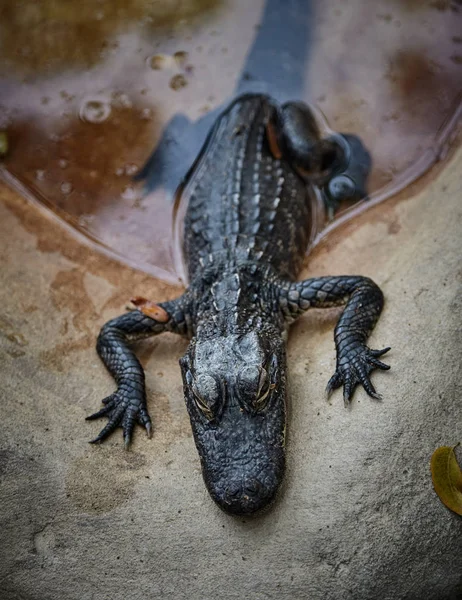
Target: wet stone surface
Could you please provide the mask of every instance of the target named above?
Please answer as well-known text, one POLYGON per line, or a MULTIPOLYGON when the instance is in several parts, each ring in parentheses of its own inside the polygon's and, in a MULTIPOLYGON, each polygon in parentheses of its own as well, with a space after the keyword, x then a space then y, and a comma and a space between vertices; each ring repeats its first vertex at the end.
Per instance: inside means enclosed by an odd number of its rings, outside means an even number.
POLYGON ((391 200, 371 210, 315 250, 304 275, 360 273, 371 277, 384 289, 387 305, 371 340, 373 348, 390 344, 391 372, 374 374, 374 383, 385 399, 376 403, 358 389, 350 409, 345 411, 340 393, 326 403, 323 390, 334 367, 333 331, 337 309, 310 312, 293 326, 288 347, 290 409, 287 476, 279 498, 269 512, 251 519, 229 517, 214 506, 204 486, 183 399, 178 360, 185 350, 185 342, 168 334, 140 343, 139 355, 147 374, 148 404, 155 428, 151 441, 138 429, 131 453, 123 450, 120 430, 100 448, 88 445, 101 424, 84 422, 84 417, 99 407, 101 399, 113 390, 113 382, 96 356, 94 345, 98 329, 108 319, 121 313, 133 293, 160 301, 174 297, 180 290, 121 265, 77 243, 65 230, 4 187, 0 188, 0 257, 2 264, 0 294, 1 429, 0 588, 2 599, 61 600, 164 598, 168 599, 307 598, 311 600, 432 598, 457 600, 462 592, 461 520, 443 506, 432 489, 429 461, 435 447, 460 442, 460 242, 462 154, 460 150, 447 166, 408 192, 409 200, 391 200))
MULTIPOLYGON (((366 151, 369 176, 363 190, 370 197, 389 197, 444 156, 460 103, 462 6, 457 2, 391 2, 385 8, 381 0, 352 0, 343 8, 334 0, 292 0, 289 9, 285 0, 233 0, 192 0, 152 2, 137 0, 62 5, 55 0, 27 1, 0 6, 0 130, 8 134, 8 152, 3 165, 14 182, 77 230, 127 263, 174 283, 179 274, 174 256, 178 245, 172 237, 175 190, 192 163, 217 115, 235 95, 247 92, 268 93, 279 101, 304 100, 317 108, 319 119, 336 132, 358 136, 366 151), (151 156, 153 160, 143 186, 131 180, 151 156)), ((352 185, 349 179, 337 179, 329 192, 339 196, 352 185)))

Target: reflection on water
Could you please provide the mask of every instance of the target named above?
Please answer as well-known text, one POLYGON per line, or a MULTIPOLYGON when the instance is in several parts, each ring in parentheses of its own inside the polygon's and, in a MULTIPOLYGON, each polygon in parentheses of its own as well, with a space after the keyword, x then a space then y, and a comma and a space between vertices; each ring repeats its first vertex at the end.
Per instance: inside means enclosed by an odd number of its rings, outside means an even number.
MULTIPOLYGON (((191 164, 216 116, 236 94, 249 91, 266 92, 281 101, 301 99, 316 106, 330 128, 361 144, 370 160, 367 192, 370 204, 394 194, 441 158, 460 115, 462 80, 462 7, 459 1, 353 0, 347 4, 329 0, 233 0, 174 0, 154 3, 143 0, 68 3, 56 0, 16 3, 0 0, 0 39, 2 58, 0 69, 0 131, 7 134, 8 152, 3 161, 3 176, 124 261, 169 280, 176 280, 172 248, 173 199, 176 187, 191 164), (147 161, 142 184, 132 180, 147 161)), ((345 218, 343 203, 333 225, 345 218)), ((338 180, 336 190, 349 182, 338 180)))

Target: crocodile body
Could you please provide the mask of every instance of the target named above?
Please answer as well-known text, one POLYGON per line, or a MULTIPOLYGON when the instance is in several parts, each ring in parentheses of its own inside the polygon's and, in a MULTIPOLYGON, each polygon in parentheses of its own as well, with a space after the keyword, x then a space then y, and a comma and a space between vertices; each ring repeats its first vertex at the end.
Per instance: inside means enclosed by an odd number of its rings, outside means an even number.
POLYGON ((175 300, 158 304, 156 313, 143 306, 108 322, 101 330, 96 350, 116 380, 118 390, 103 401, 104 407, 90 418, 106 416, 110 419, 95 441, 101 441, 118 426, 122 426, 126 446, 130 441, 135 422, 139 422, 151 434, 151 422, 147 410, 143 369, 129 345, 134 340, 167 331, 187 336, 191 340, 185 356, 180 360, 186 402, 206 484, 213 499, 227 512, 238 514, 253 513, 272 501, 283 478, 285 459, 284 443, 286 420, 286 362, 285 343, 288 326, 308 308, 347 304, 335 330, 337 368, 327 387, 329 392, 343 384, 345 404, 349 402, 356 384, 361 383, 370 396, 379 397, 368 377, 373 368, 389 368, 377 358, 387 350, 370 350, 365 343, 383 308, 383 292, 369 279, 361 276, 323 277, 296 282, 311 233, 313 204, 309 192, 309 184, 329 175, 340 156, 337 147, 321 138, 309 108, 296 102, 280 107, 263 95, 247 95, 236 99, 217 121, 187 178, 184 192, 189 200, 185 219, 184 252, 190 284, 184 294, 175 300))

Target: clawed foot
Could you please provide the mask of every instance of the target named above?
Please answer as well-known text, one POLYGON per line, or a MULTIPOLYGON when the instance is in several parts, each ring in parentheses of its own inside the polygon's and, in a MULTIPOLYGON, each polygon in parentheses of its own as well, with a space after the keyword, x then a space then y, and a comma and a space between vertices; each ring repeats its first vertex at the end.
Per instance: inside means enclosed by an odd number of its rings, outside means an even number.
POLYGON ((369 374, 375 369, 387 370, 391 367, 377 359, 390 350, 390 347, 380 350, 372 350, 364 346, 359 346, 355 349, 349 349, 348 355, 338 361, 336 371, 327 384, 326 392, 329 397, 333 390, 338 388, 343 384, 343 394, 345 406, 349 404, 355 388, 358 383, 361 383, 368 395, 380 401, 381 397, 376 391, 370 380, 369 374))
POLYGON ((123 435, 125 447, 127 450, 130 444, 135 421, 145 427, 148 437, 151 437, 152 427, 151 420, 147 410, 144 395, 137 387, 131 384, 121 384, 118 390, 106 398, 102 401, 105 406, 100 410, 86 418, 86 420, 92 420, 105 416, 109 418, 109 421, 96 438, 90 443, 99 443, 102 441, 120 425, 123 430, 123 435))

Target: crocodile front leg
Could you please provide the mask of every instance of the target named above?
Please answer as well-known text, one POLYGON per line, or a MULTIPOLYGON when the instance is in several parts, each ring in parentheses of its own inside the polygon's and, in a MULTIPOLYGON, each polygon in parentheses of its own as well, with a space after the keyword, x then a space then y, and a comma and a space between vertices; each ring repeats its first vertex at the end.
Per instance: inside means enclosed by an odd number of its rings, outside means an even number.
POLYGON ((150 438, 152 428, 151 421, 146 405, 145 376, 142 366, 129 346, 130 342, 168 331, 186 335, 188 329, 185 314, 188 307, 188 300, 186 294, 175 300, 159 304, 154 311, 153 304, 145 302, 150 306, 145 311, 152 316, 143 313, 144 309, 131 311, 108 322, 102 328, 97 341, 97 352, 116 382, 117 390, 102 401, 105 406, 86 420, 90 420, 105 416, 109 418, 109 421, 92 443, 102 442, 117 426, 122 426, 125 448, 129 446, 135 422, 144 426, 150 438))
POLYGON ((384 300, 380 288, 369 278, 358 276, 339 276, 315 278, 295 283, 283 282, 276 286, 277 299, 286 320, 293 321, 310 307, 321 308, 347 304, 336 326, 334 336, 337 354, 336 370, 326 386, 328 394, 343 384, 345 406, 349 403, 357 384, 360 383, 372 398, 381 399, 372 384, 369 375, 374 368, 386 370, 391 368, 377 358, 391 349, 371 350, 366 345, 366 341, 375 325, 383 308, 384 300))

